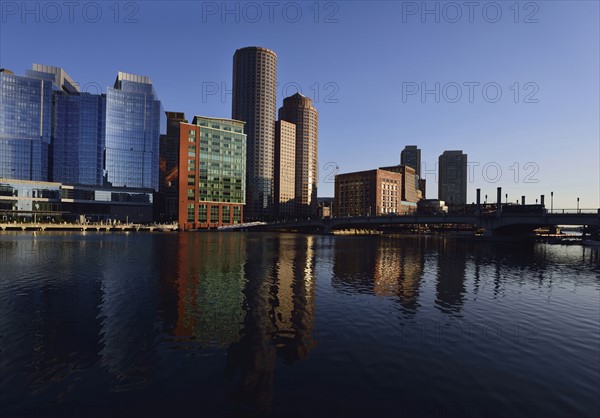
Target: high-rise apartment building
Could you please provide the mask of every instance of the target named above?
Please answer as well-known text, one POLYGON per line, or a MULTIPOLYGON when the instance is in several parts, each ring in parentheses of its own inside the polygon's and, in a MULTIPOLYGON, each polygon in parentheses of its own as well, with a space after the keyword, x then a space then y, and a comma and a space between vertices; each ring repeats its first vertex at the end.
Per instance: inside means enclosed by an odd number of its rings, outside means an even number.
POLYGON ((318 113, 311 100, 299 93, 283 99, 283 105, 279 110, 279 119, 294 123, 296 127, 296 183, 295 187, 296 213, 297 217, 307 217, 316 216, 318 208, 317 194, 318 172, 318 113))
POLYGON ((296 125, 292 123, 281 120, 276 122, 275 159, 275 219, 286 219, 294 217, 295 213, 296 161, 296 125))
POLYGON ((274 167, 276 106, 277 56, 275 52, 269 49, 260 47, 247 47, 236 50, 233 59, 233 76, 232 119, 246 122, 245 131, 247 136, 246 175, 246 218, 251 219, 268 219, 273 215, 274 192, 274 167))
POLYGON ((178 220, 180 229, 195 229, 215 227, 243 222, 243 211, 245 202, 246 162, 246 136, 244 132, 244 122, 230 119, 195 116, 192 124, 180 123, 179 161, 178 178, 178 220))
POLYGON ((447 205, 467 204, 467 155, 458 149, 451 151, 445 151, 439 157, 438 199, 446 202, 447 205))
POLYGON ((420 177, 421 175, 421 150, 414 145, 407 145, 401 152, 400 164, 411 167, 415 170, 416 175, 420 177))
POLYGON ((106 176, 105 180, 108 185, 120 187, 136 187, 158 189, 159 175, 159 150, 160 134, 164 132, 166 121, 165 114, 155 92, 151 81, 148 77, 119 72, 113 87, 107 89, 106 102, 105 160, 104 165, 106 176))

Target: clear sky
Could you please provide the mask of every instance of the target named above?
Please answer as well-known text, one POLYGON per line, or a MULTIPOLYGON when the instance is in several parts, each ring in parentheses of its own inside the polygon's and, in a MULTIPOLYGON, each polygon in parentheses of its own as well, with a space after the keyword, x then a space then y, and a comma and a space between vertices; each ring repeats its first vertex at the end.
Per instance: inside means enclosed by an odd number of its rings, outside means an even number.
MULTIPOLYGON (((600 208, 600 88, 599 1, 478 2, 386 2, 339 1, 333 2, 227 2, 156 1, 112 2, 1 2, 0 66, 21 74, 34 63, 61 66, 87 91, 103 90, 113 83, 118 70, 151 77, 166 110, 183 111, 190 120, 194 114, 231 117, 232 55, 237 48, 255 45, 271 48, 278 53, 278 105, 298 88, 312 99, 319 112, 319 196, 332 196, 334 167, 341 173, 399 163, 400 150, 406 145, 419 145, 426 170, 434 172, 438 156, 445 150, 463 149, 469 156, 471 177, 468 187, 468 201, 474 201, 477 186, 492 203, 499 185, 513 202, 525 194, 531 204, 539 195, 554 192, 554 207, 575 208, 577 197, 581 197, 580 208, 600 208)), ((428 198, 438 197, 435 175, 426 173, 428 198)))

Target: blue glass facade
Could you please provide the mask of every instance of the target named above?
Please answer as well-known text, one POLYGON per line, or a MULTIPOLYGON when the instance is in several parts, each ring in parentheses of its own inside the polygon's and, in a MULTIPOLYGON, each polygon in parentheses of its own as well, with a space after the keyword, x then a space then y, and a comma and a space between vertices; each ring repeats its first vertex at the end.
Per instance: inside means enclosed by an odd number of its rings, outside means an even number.
POLYGON ((106 98, 104 95, 95 95, 87 93, 73 95, 57 92, 54 96, 54 111, 52 137, 52 153, 51 164, 53 181, 71 184, 94 185, 103 185, 103 162, 106 98))
POLYGON ((149 78, 119 72, 114 86, 104 95, 81 93, 77 85, 62 68, 34 64, 32 70, 26 71, 26 76, 17 76, 6 70, 0 71, 0 178, 40 181, 51 181, 73 184, 158 189, 160 135, 166 129, 166 118, 149 78))
POLYGON ((53 85, 51 81, 35 79, 15 75, 3 69, 0 73, 0 178, 8 178, 24 180, 45 181, 49 179, 48 163, 49 159, 49 149, 51 141, 52 106, 53 85))
POLYGON ((118 76, 113 88, 107 89, 106 102, 106 125, 105 158, 104 166, 106 184, 119 187, 136 187, 158 189, 159 163, 159 145, 161 133, 165 133, 166 119, 161 103, 157 98, 149 78, 119 72, 118 76))

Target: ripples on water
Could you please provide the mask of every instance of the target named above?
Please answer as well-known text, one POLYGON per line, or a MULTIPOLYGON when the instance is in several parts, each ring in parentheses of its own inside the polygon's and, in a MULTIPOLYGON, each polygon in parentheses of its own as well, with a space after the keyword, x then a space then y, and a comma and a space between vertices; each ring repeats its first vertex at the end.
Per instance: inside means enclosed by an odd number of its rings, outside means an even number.
POLYGON ((0 416, 87 417, 187 416, 194 417, 329 417, 333 416, 456 417, 593 417, 599 416, 600 362, 600 260, 599 249, 529 243, 492 243, 428 237, 357 237, 238 233, 121 234, 3 233, 0 237, 0 416))

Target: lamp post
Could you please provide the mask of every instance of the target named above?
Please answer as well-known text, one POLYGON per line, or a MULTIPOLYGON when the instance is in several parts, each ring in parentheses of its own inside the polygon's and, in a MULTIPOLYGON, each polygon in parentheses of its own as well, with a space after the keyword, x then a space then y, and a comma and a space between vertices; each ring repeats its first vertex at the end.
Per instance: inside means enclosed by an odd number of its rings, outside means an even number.
POLYGON ((553 211, 553 191, 551 191, 551 214, 553 211))
POLYGON ((577 213, 579 213, 579 205, 580 199, 581 198, 577 197, 577 213))
POLYGON ((508 195, 506 192, 505 197, 505 202, 508 203, 508 195))

